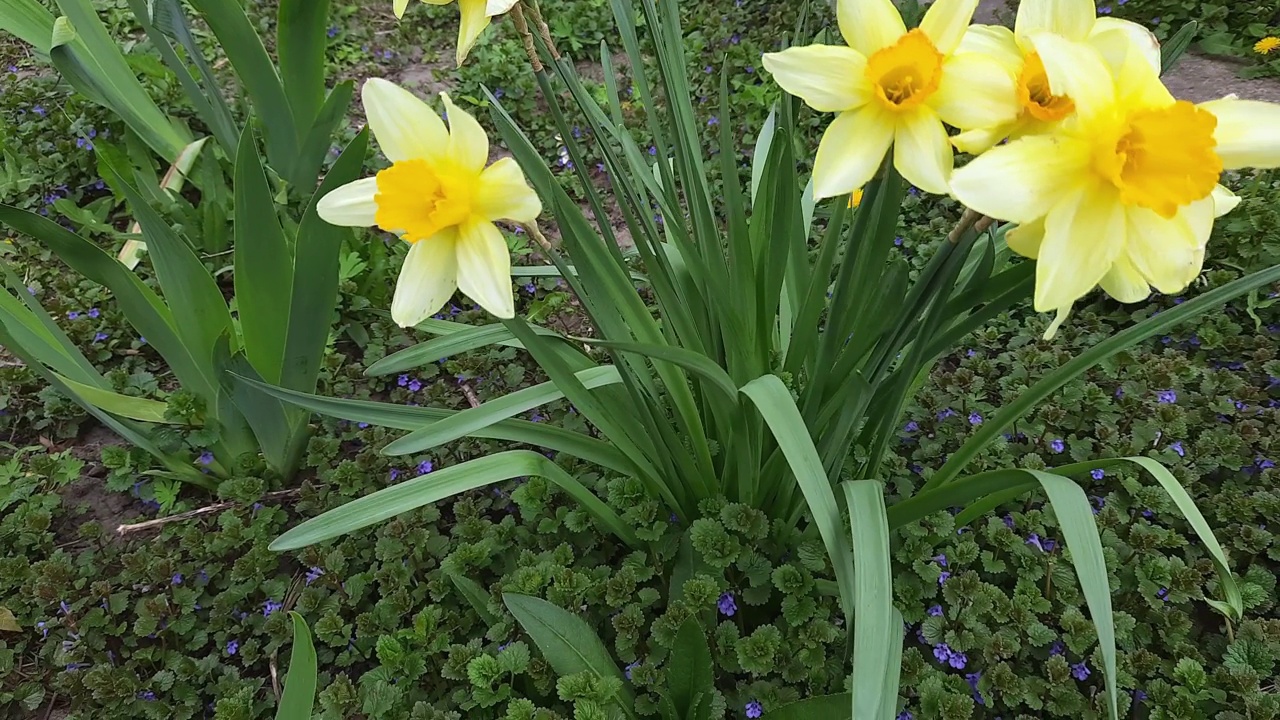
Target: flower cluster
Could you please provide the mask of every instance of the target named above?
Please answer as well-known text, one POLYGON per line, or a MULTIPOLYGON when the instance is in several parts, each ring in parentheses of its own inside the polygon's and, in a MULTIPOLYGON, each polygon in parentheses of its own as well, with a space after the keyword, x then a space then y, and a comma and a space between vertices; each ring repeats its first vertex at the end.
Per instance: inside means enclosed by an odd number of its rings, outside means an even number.
POLYGON ((1121 302, 1139 302, 1155 290, 1177 294, 1199 275, 1214 219, 1233 209, 1240 200, 1217 182, 1225 169, 1280 167, 1280 105, 1229 97, 1197 105, 1175 99, 1160 81, 1161 51, 1153 33, 1138 24, 1097 15, 1092 0, 1022 0, 1013 29, 969 24, 978 0, 939 0, 931 5, 918 28, 908 30, 891 0, 839 0, 836 15, 845 46, 809 45, 764 55, 764 64, 779 85, 818 111, 837 113, 816 151, 814 178, 815 197, 852 196, 874 178, 891 148, 895 167, 911 184, 933 193, 950 194, 977 212, 1020 225, 1006 236, 1011 250, 1037 260, 1035 308, 1058 315, 1046 334, 1051 337, 1077 301, 1097 286, 1121 302), (979 156, 963 168, 953 171, 953 147, 979 156), (961 131, 949 138, 946 125, 961 131))

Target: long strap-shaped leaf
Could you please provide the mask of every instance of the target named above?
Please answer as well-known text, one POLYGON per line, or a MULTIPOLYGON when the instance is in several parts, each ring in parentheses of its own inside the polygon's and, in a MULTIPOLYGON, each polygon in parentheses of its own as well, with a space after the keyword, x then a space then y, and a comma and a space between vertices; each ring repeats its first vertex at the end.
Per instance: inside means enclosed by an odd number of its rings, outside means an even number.
POLYGON ((311 718, 317 682, 317 657, 306 622, 298 612, 290 612, 294 633, 294 642, 290 657, 288 672, 285 679, 284 691, 276 715, 276 720, 307 720, 311 718))
MULTIPOLYGON (((497 323, 480 326, 473 326, 451 321, 428 319, 415 327, 440 336, 392 354, 375 362, 366 369, 365 375, 372 377, 403 372, 469 351, 492 345, 501 345, 518 348, 524 347, 504 325, 497 323)), ((536 334, 559 337, 555 332, 537 326, 530 326, 536 334)))
POLYGON ((852 720, 887 720, 882 708, 896 706, 896 689, 900 668, 897 663, 891 667, 885 664, 893 658, 895 645, 900 658, 903 636, 901 620, 894 622, 889 531, 885 510, 883 484, 873 479, 842 483, 850 515, 854 569, 855 598, 853 656, 852 720), (891 681, 894 691, 892 699, 887 698, 891 681))
POLYGON ((751 399, 772 432, 804 496, 833 566, 847 625, 851 626, 856 594, 852 569, 852 558, 847 537, 840 529, 841 513, 834 493, 808 431, 807 427, 786 386, 775 375, 765 375, 741 387, 741 392, 751 399))
POLYGON ((997 436, 1054 392, 1098 363, 1147 339, 1165 332, 1179 324, 1215 309, 1258 288, 1280 281, 1280 265, 1241 278, 1153 316, 1106 339, 1082 353, 1023 392, 1015 401, 1004 407, 980 426, 925 485, 925 489, 932 489, 951 481, 997 436))
POLYGON ((453 496, 459 493, 518 477, 540 476, 556 484, 599 521, 604 528, 633 548, 641 548, 641 543, 632 530, 618 515, 587 488, 544 456, 528 450, 514 450, 489 455, 423 475, 363 497, 309 520, 289 530, 271 543, 270 549, 277 551, 296 549, 352 532, 409 511, 453 496))

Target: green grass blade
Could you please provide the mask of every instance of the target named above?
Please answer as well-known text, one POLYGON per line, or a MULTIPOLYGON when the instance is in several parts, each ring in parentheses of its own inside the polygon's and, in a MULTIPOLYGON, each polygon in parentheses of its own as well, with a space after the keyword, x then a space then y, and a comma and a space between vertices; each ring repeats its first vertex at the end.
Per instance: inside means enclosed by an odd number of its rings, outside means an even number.
POLYGON ((522 628, 530 637, 558 676, 562 677, 583 672, 591 672, 603 678, 615 678, 621 682, 621 690, 615 700, 619 709, 631 718, 636 717, 634 706, 635 699, 628 683, 599 637, 584 620, 562 608, 539 598, 504 592, 503 601, 522 628))
MULTIPOLYGON (((900 673, 899 666, 888 667, 884 664, 893 657, 895 645, 900 657, 902 640, 902 622, 893 623, 891 556, 889 544, 889 530, 885 511, 883 483, 875 480, 863 480, 842 483, 850 515, 855 591, 853 658, 852 717, 856 720, 884 720, 881 710, 886 704, 886 677, 900 673)), ((896 693, 889 704, 896 705, 896 693)))
POLYGON ((1280 282, 1280 266, 1275 266, 1236 280, 1162 312, 1122 331, 1094 345, 1021 393, 1015 401, 1005 406, 980 426, 925 485, 925 489, 933 489, 952 480, 997 436, 1054 392, 1102 361, 1151 337, 1162 334, 1175 326, 1220 307, 1229 301, 1276 282, 1280 282))
MULTIPOLYGON (((375 362, 366 369, 365 376, 374 377, 398 373, 424 366, 456 355, 492 345, 502 345, 519 348, 523 347, 503 324, 497 323, 481 326, 471 326, 443 320, 427 320, 416 328, 441 335, 440 336, 397 352, 375 362)), ((557 333, 535 326, 531 326, 535 333, 558 337, 557 333)))
POLYGON ((630 527, 610 508, 578 481, 542 455, 529 450, 513 450, 482 457, 412 479, 363 497, 304 522, 283 534, 269 545, 272 551, 294 550, 355 531, 417 508, 448 498, 460 493, 518 477, 533 476, 543 477, 561 488, 600 522, 604 528, 635 549, 641 546, 630 527))
POLYGON ((293 263, 288 242, 278 219, 272 191, 267 181, 251 130, 246 130, 241 139, 235 165, 234 210, 234 282, 241 332, 247 357, 264 380, 278 385, 282 379, 293 289, 293 263))
POLYGON ((741 390, 754 403, 773 434, 788 463, 809 507, 810 514, 818 528, 829 556, 841 593, 841 600, 847 625, 851 627, 856 595, 852 570, 852 557, 847 537, 840 529, 841 513, 829 479, 826 475, 805 423, 785 385, 774 375, 765 375, 745 385, 741 390))
MULTIPOLYGON (((429 422, 436 422, 455 415, 460 411, 409 406, 322 396, 272 386, 247 377, 232 374, 236 382, 248 383, 269 394, 313 412, 341 419, 404 430, 414 430, 429 422)), ((506 420, 474 432, 474 437, 528 444, 561 452, 629 476, 635 472, 634 467, 625 455, 610 444, 583 434, 541 423, 519 420, 506 420)))
POLYGON ((284 691, 275 718, 277 720, 310 720, 316 691, 318 670, 316 653, 307 623, 299 613, 290 611, 289 615, 292 621, 294 633, 294 641, 290 656, 289 668, 284 683, 284 691))
POLYGON ((1098 637, 1108 698, 1109 714, 1112 720, 1118 720, 1115 636, 1110 587, 1101 542, 1090 503, 1084 491, 1073 481, 1055 474, 1029 470, 1043 488, 1057 517, 1093 621, 1098 637))
POLYGON ((343 243, 352 237, 351 229, 331 225, 323 221, 316 211, 316 203, 328 192, 357 178, 361 170, 368 146, 369 133, 366 129, 354 138, 337 160, 314 195, 299 224, 292 267, 291 295, 288 307, 288 326, 280 381, 282 386, 306 392, 314 389, 335 316, 338 294, 339 257, 343 243))
MULTIPOLYGON (((565 397, 554 382, 546 382, 512 392, 418 429, 386 446, 382 451, 383 455, 396 456, 418 453, 469 435, 486 427, 565 397)), ((617 368, 610 364, 579 371, 575 375, 584 388, 589 390, 622 382, 617 368)))
POLYGON ((1190 496, 1167 468, 1155 460, 1144 457, 1128 457, 1123 460, 1136 464, 1143 468, 1164 488, 1207 549, 1218 573, 1222 591, 1227 606, 1234 615, 1234 620, 1241 620, 1243 613, 1243 601, 1240 590, 1229 567, 1226 555, 1210 527, 1190 496))

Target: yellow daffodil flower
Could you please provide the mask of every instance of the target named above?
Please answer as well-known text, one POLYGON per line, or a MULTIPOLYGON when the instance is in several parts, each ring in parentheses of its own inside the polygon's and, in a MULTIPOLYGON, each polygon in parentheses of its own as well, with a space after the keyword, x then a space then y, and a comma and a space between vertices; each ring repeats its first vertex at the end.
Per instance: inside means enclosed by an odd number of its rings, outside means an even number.
POLYGON ((1158 71, 1161 66, 1159 43, 1150 31, 1136 23, 1109 17, 1095 17, 1095 0, 1021 0, 1013 30, 1003 27, 979 25, 970 29, 961 42, 961 50, 983 53, 995 59, 1017 79, 1015 93, 1020 112, 1012 122, 966 131, 951 139, 956 148, 977 155, 1007 138, 1047 131, 1072 113, 1074 105, 1069 95, 1052 91, 1044 67, 1029 38, 1037 32, 1051 32, 1069 40, 1087 43, 1103 54, 1105 60, 1117 70, 1132 47, 1158 71))
POLYGON ((1034 308, 1059 314, 1046 336, 1051 336, 1076 301, 1097 286, 1121 302, 1137 302, 1149 296, 1151 286, 1163 293, 1180 293, 1199 275, 1214 219, 1232 209, 1240 200, 1217 183, 1223 169, 1280 167, 1280 105, 1227 98, 1197 105, 1174 99, 1141 53, 1131 53, 1114 76, 1099 51, 1045 32, 1030 38, 1052 85, 1072 98, 1077 112, 1050 134, 1022 137, 986 152, 953 174, 952 192, 961 202, 980 213, 1021 224, 1006 236, 1011 250, 1037 260, 1034 308))
MULTIPOLYGON (((456 64, 460 68, 467 55, 489 23, 490 17, 506 11, 514 2, 507 3, 499 2, 498 6, 505 5, 505 8, 491 13, 490 8, 496 3, 486 0, 421 0, 431 5, 447 5, 456 1, 459 6, 460 22, 456 54, 456 64)), ((403 17, 410 0, 395 0, 394 9, 397 18, 403 17)))
POLYGON ((822 137, 814 163, 814 192, 816 199, 850 194, 871 180, 892 145, 895 165, 904 178, 927 192, 946 194, 954 160, 944 123, 963 129, 990 127, 1013 120, 1019 110, 1013 100, 1013 78, 997 61, 980 53, 959 50, 978 0, 938 0, 929 8, 919 28, 908 31, 892 0, 838 0, 837 8, 838 26, 847 46, 810 45, 763 55, 764 66, 784 90, 799 97, 817 111, 838 113, 822 137))
POLYGON ((864 191, 862 188, 858 188, 850 195, 848 207, 852 209, 859 207, 864 197, 864 191))
POLYGON ((377 226, 412 244, 397 281, 391 308, 392 319, 402 327, 413 326, 439 311, 458 289, 500 319, 515 317, 507 244, 493 221, 533 222, 541 211, 540 201, 514 160, 505 157, 486 167, 489 150, 488 139, 477 121, 442 93, 449 128, 430 106, 406 90, 384 79, 367 79, 362 89, 362 102, 374 137, 392 165, 374 177, 358 180, 333 190, 319 201, 317 211, 326 222, 342 226, 377 226))

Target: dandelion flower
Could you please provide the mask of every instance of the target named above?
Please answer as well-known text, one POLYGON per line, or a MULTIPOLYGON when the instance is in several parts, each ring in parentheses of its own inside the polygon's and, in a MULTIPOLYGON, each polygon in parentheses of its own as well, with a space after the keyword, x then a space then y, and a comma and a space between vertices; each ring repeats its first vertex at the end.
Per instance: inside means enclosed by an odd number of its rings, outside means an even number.
POLYGON ((1053 85, 1069 94, 1078 108, 1076 114, 1050 135, 1023 137, 989 151, 955 173, 951 188, 958 199, 976 211, 1021 225, 1006 236, 1012 250, 1037 260, 1034 304, 1037 311, 1058 313, 1046 336, 1052 336, 1075 302, 1097 286, 1121 302, 1137 302, 1149 297, 1151 287, 1170 295, 1184 290, 1199 273, 1214 219, 1233 209, 1240 200, 1217 183, 1223 170, 1248 167, 1269 168, 1280 166, 1280 105, 1226 98, 1197 105, 1174 99, 1145 58, 1131 52, 1114 77, 1096 49, 1043 32, 1032 39, 1053 85))
POLYGON ((392 165, 375 176, 358 180, 329 192, 318 204, 319 215, 332 225, 375 226, 398 235, 411 246, 397 281, 391 309, 393 320, 402 327, 412 326, 440 311, 457 289, 499 318, 514 318, 514 301, 507 244, 493 221, 533 222, 542 206, 514 160, 504 157, 486 168, 488 140, 477 121, 441 94, 447 113, 449 129, 431 107, 406 90, 386 80, 374 78, 365 82, 361 96, 374 136, 392 165))
POLYGON ((978 0, 938 0, 928 9, 919 28, 908 31, 892 0, 838 0, 837 21, 847 46, 809 45, 763 55, 764 66, 784 90, 799 97, 817 111, 838 113, 823 135, 814 163, 814 192, 816 199, 851 194, 872 179, 892 145, 896 169, 912 184, 928 192, 946 194, 954 160, 944 123, 963 129, 990 127, 1011 121, 1017 114, 1012 76, 997 61, 980 53, 959 50, 978 0))
POLYGON ((1258 54, 1263 55, 1267 55, 1280 48, 1280 38, 1273 36, 1268 36, 1258 41, 1253 47, 1254 51, 1258 54))
POLYGON ((965 153, 978 154, 992 147, 1003 139, 1047 131, 1073 113, 1076 107, 1069 95, 1051 87, 1043 63, 1031 41, 1033 34, 1049 32, 1073 41, 1086 43, 1100 52, 1109 64, 1118 67, 1133 48, 1159 72, 1161 65, 1159 42, 1148 29, 1133 22, 1107 17, 1095 17, 1094 0, 1021 0, 1013 29, 997 26, 976 25, 963 37, 960 51, 981 53, 998 61, 1016 80, 1014 101, 1019 107, 1017 116, 1008 123, 965 131, 952 138, 953 145, 965 153))

